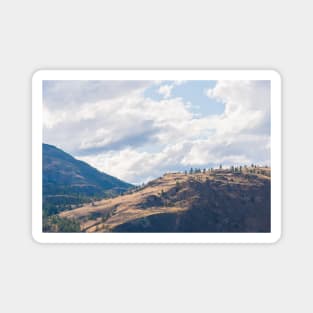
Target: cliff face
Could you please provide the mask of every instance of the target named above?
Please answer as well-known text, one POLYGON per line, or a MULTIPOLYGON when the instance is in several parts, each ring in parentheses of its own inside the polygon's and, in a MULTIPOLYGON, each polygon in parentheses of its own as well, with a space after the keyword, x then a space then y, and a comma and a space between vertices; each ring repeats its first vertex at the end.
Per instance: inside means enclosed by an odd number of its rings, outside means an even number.
POLYGON ((167 174, 151 182, 139 189, 131 191, 125 195, 97 202, 92 205, 87 205, 81 208, 61 213, 62 217, 72 218, 80 222, 82 231, 93 232, 219 232, 270 232, 270 201, 270 169, 260 168, 254 171, 248 168, 238 172, 233 172, 229 170, 218 170, 202 173, 191 174, 173 173, 167 174))

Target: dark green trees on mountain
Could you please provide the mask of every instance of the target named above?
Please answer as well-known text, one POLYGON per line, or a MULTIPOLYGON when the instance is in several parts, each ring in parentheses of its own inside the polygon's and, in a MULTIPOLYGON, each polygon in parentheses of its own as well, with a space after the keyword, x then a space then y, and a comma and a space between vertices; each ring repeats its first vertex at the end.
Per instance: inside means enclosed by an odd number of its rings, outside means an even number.
POLYGON ((114 177, 101 172, 82 161, 76 159, 69 154, 51 145, 43 144, 43 170, 42 174, 43 182, 43 216, 49 216, 58 213, 66 209, 74 208, 85 202, 92 201, 98 198, 103 198, 107 196, 113 196, 121 193, 133 186, 114 177))

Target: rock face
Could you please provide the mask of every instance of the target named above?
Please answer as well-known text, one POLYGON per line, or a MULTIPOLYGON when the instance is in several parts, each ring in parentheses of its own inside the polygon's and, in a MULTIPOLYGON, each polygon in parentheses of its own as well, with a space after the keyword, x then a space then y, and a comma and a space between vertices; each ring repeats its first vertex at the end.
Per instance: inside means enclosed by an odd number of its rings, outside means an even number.
POLYGON ((217 170, 204 173, 189 174, 175 173, 170 173, 148 183, 145 187, 132 191, 125 195, 97 202, 92 206, 87 206, 61 213, 61 217, 73 219, 80 222, 82 231, 93 232, 270 232, 271 228, 270 216, 271 212, 271 194, 270 168, 258 168, 258 170, 247 168, 238 173, 227 170, 217 170), (92 218, 94 212, 99 212, 99 216, 92 218))

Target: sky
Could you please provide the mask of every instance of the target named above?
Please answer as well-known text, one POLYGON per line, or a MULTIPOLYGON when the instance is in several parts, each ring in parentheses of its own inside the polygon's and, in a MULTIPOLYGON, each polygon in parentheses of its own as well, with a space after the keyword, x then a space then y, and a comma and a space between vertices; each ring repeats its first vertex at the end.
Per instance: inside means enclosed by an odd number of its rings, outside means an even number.
POLYGON ((270 165, 270 81, 242 81, 238 80, 218 81, 77 81, 43 81, 43 142, 56 146, 104 172, 134 184, 140 184, 161 176, 166 172, 183 171, 191 168, 208 168, 212 167, 251 164, 270 165))

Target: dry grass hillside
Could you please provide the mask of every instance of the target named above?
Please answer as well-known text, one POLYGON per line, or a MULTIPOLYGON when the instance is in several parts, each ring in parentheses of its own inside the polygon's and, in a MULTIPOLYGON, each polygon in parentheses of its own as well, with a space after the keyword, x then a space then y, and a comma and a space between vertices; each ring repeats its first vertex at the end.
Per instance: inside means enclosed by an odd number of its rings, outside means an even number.
POLYGON ((60 217, 74 220, 80 224, 81 231, 86 232, 270 232, 270 168, 243 168, 236 171, 223 169, 190 174, 176 173, 168 173, 140 188, 134 189, 123 195, 87 204, 79 208, 59 213, 60 217))

